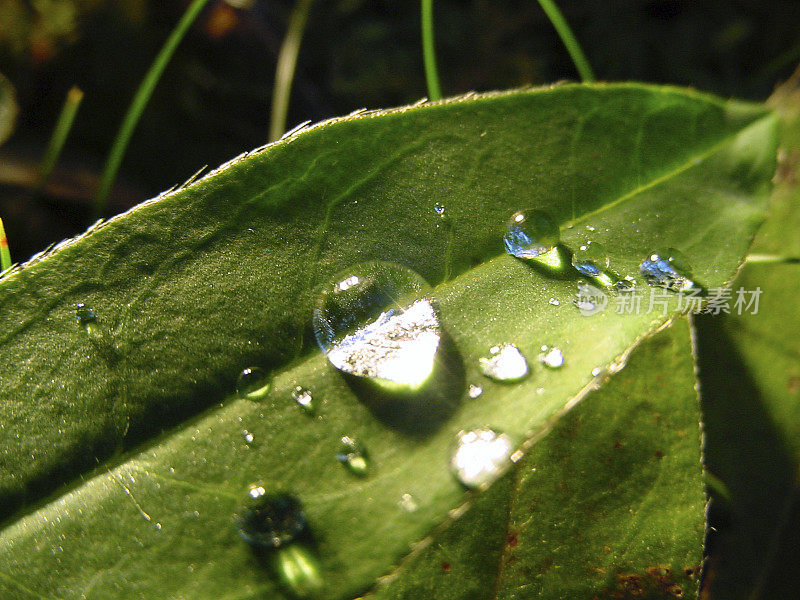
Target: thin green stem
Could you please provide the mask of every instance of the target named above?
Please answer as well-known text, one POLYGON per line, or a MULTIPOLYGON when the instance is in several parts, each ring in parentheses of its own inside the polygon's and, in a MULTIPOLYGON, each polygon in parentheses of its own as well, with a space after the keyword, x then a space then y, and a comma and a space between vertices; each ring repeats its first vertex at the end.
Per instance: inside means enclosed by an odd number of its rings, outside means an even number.
POLYGON ((290 96, 301 42, 313 0, 299 0, 292 11, 285 37, 281 46, 277 62, 273 91, 269 133, 269 142, 279 139, 286 130, 286 125, 290 96))
POLYGON ((436 101, 442 98, 437 68, 434 41, 433 8, 433 0, 421 0, 421 21, 423 52, 423 59, 429 100, 436 101))
POLYGON ((57 162, 72 126, 84 94, 78 87, 74 86, 67 92, 66 98, 55 126, 40 166, 37 186, 40 191, 44 188, 57 162))
POLYGON ((550 20, 553 25, 571 57, 576 68, 583 82, 591 82, 595 81, 595 77, 589 63, 571 29, 553 0, 538 0, 540 5, 550 20))
POLYGON ((193 22, 209 0, 194 0, 175 27, 149 69, 138 89, 125 116, 115 139, 102 174, 100 183, 95 200, 94 212, 96 217, 101 216, 105 209, 106 203, 132 134, 163 72, 179 44, 193 22))
POLYGON ((11 258, 8 243, 3 224, 2 219, 0 219, 0 272, 3 272, 12 266, 11 258))

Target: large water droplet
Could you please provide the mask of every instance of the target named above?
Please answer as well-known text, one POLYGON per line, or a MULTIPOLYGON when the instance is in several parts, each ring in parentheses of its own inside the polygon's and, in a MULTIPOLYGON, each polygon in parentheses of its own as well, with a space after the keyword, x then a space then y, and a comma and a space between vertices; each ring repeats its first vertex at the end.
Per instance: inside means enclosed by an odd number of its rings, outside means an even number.
POLYGON ((309 389, 300 386, 296 386, 291 393, 293 399, 301 408, 310 413, 314 411, 313 397, 309 389))
POLYGON ((541 353, 539 357, 540 361, 547 367, 553 369, 557 369, 563 366, 565 361, 562 350, 557 347, 549 347, 545 345, 541 347, 541 353))
POLYGON ((441 332, 437 313, 430 300, 417 298, 431 289, 423 278, 411 270, 396 264, 381 262, 370 262, 358 265, 341 274, 321 290, 313 315, 313 327, 317 341, 333 366, 346 373, 360 377, 370 378, 391 387, 417 389, 428 379, 433 370, 435 356, 440 342, 441 332))
POLYGON ((247 542, 255 546, 265 548, 280 548, 292 542, 307 532, 307 522, 300 502, 293 496, 283 493, 268 493, 263 485, 255 484, 249 488, 246 501, 240 513, 235 516, 235 520, 239 528, 240 534, 247 542))
POLYGON ((575 269, 582 274, 591 277, 596 277, 606 270, 609 266, 609 257, 603 246, 595 242, 590 241, 580 247, 573 253, 572 263, 575 269))
POLYGON ((508 253, 518 258, 525 259, 540 259, 545 254, 556 251, 556 247, 560 239, 560 234, 558 226, 554 220, 545 212, 531 209, 518 212, 513 215, 508 223, 504 239, 505 248, 508 253))
POLYGON ((460 483, 469 488, 484 488, 500 477, 511 464, 511 456, 513 452, 513 442, 508 435, 496 432, 488 428, 480 428, 472 430, 459 432, 456 438, 456 445, 450 463, 452 471, 460 483))
POLYGON ((343 436, 340 441, 340 447, 336 457, 350 472, 358 476, 365 476, 369 468, 369 461, 367 451, 359 442, 348 436, 343 436))
POLYGON ((689 262, 682 253, 675 249, 669 249, 652 252, 640 263, 640 271, 645 280, 652 285, 665 288, 675 292, 683 292, 703 289, 693 279, 689 262))
POLYGON ((514 344, 504 343, 490 348, 490 356, 480 358, 479 363, 483 372, 488 377, 500 381, 508 382, 521 380, 528 375, 529 371, 527 362, 524 356, 514 344))
POLYGON ((258 400, 266 396, 270 389, 271 385, 271 381, 267 373, 262 369, 258 367, 248 367, 243 370, 238 378, 236 388, 237 394, 242 397, 252 400, 258 400))

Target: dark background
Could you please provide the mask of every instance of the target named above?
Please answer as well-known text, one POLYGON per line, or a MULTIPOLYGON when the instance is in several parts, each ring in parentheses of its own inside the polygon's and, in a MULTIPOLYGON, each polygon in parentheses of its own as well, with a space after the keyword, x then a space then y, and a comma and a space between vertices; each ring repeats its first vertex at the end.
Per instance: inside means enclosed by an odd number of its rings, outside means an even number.
MULTIPOLYGON (((79 233, 89 224, 91 200, 107 152, 130 101, 150 63, 188 4, 188 0, 59 0, 35 4, 29 0, 0 0, 0 69, 15 85, 21 110, 14 136, 0 149, 0 215, 4 219, 14 260, 21 261, 59 239, 79 233), (78 85, 86 94, 57 169, 45 193, 35 193, 36 170, 66 94, 71 85, 78 85)), ((107 214, 114 214, 185 180, 203 165, 214 166, 266 142, 276 57, 294 1, 255 0, 248 9, 235 8, 222 0, 212 0, 185 38, 160 81, 130 143, 107 214)), ((635 80, 691 86, 723 95, 762 100, 793 71, 800 58, 800 2, 796 0, 561 0, 559 4, 600 80, 635 80)), ((419 28, 419 2, 391 0, 320 0, 312 8, 301 49, 287 126, 344 114, 359 108, 382 108, 410 103, 426 95, 419 28)), ((571 60, 536 0, 435 1, 437 53, 444 95, 578 79, 571 60)))

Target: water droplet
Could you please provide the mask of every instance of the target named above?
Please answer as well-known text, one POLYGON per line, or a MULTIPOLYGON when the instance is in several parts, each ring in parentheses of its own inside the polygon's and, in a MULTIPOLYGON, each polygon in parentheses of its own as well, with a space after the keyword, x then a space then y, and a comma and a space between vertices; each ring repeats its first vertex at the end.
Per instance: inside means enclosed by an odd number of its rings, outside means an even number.
POLYGON ((101 337, 102 335, 102 331, 97 321, 97 318, 93 309, 82 303, 78 303, 75 305, 76 311, 76 320, 79 325, 83 327, 87 335, 94 338, 101 337))
POLYGON ((600 375, 602 373, 602 369, 599 367, 595 367, 591 372, 592 376, 596 377, 600 375))
POLYGON ((553 369, 557 369, 563 366, 565 361, 562 350, 557 347, 549 347, 545 345, 540 348, 542 352, 539 357, 540 361, 547 367, 553 369))
POLYGON ((388 387, 412 389, 419 388, 429 377, 433 370, 435 356, 440 343, 441 333, 437 312, 430 300, 417 298, 430 290, 424 279, 411 270, 396 264, 381 262, 370 262, 358 265, 341 274, 323 289, 317 301, 313 316, 313 326, 316 339, 331 364, 341 371, 355 376, 369 378, 388 387))
POLYGON ((479 428, 474 430, 458 432, 456 439, 456 445, 450 463, 451 468, 458 481, 468 488, 484 488, 500 477, 511 464, 511 456, 513 452, 513 444, 511 438, 507 435, 488 428, 479 428))
POLYGON ((683 292, 702 288, 692 279, 691 268, 687 259, 677 249, 670 248, 652 252, 640 263, 640 271, 644 279, 651 285, 665 288, 675 292, 683 292))
POLYGON ((515 213, 509 220, 504 238, 505 249, 508 253, 518 258, 525 259, 533 259, 555 250, 560 238, 560 232, 557 224, 547 213, 537 210, 526 210, 515 213))
POLYGON ((608 303, 608 297, 604 291, 596 287, 582 281, 577 284, 577 292, 576 297, 573 302, 583 316, 591 316, 601 312, 605 309, 608 303))
POLYGON ((365 448, 358 442, 349 436, 343 436, 340 441, 340 447, 336 457, 351 473, 360 476, 366 475, 369 467, 369 462, 368 455, 365 448))
POLYGON ((477 398, 483 394, 483 388, 477 385, 471 384, 468 389, 468 396, 473 399, 477 398))
POLYGON ((404 510, 408 512, 413 512, 417 510, 418 506, 412 495, 408 493, 404 493, 401 497, 401 501, 398 501, 398 505, 404 510))
POLYGON ((291 393, 293 399, 301 408, 310 413, 314 411, 313 397, 309 389, 300 386, 296 386, 291 393))
POLYGON ((609 257, 603 246, 595 242, 590 241, 587 244, 580 246, 578 250, 573 253, 572 264, 577 271, 584 275, 591 277, 596 277, 605 271, 609 266, 609 257))
POLYGON ((500 381, 504 381, 508 382, 521 380, 528 375, 529 371, 527 362, 524 356, 514 344, 504 343, 490 348, 490 357, 480 357, 479 363, 483 372, 487 377, 500 381))
POLYGON ((249 488, 246 501, 240 513, 234 516, 239 529, 241 537, 251 544, 258 547, 275 549, 283 547, 300 537, 307 531, 307 522, 300 502, 294 497, 285 493, 268 493, 263 485, 255 484, 249 488))
POLYGON ((319 561, 316 555, 305 544, 297 543, 281 549, 274 554, 271 566, 280 581, 289 592, 291 597, 299 599, 318 597, 318 593, 323 585, 319 561))
POLYGON ((558 306, 561 304, 559 300, 555 298, 550 298, 549 303, 549 304, 554 306, 558 306))
POLYGON ((244 398, 255 400, 261 399, 269 392, 271 385, 271 381, 267 373, 262 369, 258 367, 248 367, 243 370, 239 376, 237 381, 236 390, 238 395, 244 398))
POLYGON ((595 227, 590 225, 586 225, 586 229, 591 232, 593 232, 597 229, 595 227))
POLYGON ((440 216, 443 217, 445 216, 445 207, 443 204, 436 202, 433 206, 435 213, 440 216))
POLYGON ((252 443, 255 439, 253 434, 247 430, 242 430, 242 434, 245 441, 248 444, 252 443))
POLYGON ((621 292, 630 292, 635 290, 636 286, 636 281, 633 277, 629 276, 624 277, 613 282, 613 286, 616 291, 621 292))

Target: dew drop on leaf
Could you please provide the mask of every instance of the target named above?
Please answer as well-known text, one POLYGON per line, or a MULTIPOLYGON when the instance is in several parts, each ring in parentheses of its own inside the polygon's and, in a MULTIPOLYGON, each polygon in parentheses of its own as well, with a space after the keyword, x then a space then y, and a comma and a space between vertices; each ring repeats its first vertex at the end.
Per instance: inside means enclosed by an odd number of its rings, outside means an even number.
POLYGON ((511 458, 513 451, 513 442, 509 436, 484 427, 458 433, 450 464, 452 471, 459 482, 469 488, 481 488, 486 487, 502 475, 511 464, 511 458))
POLYGON ((551 305, 556 306, 560 306, 561 302, 558 299, 554 298, 550 298, 549 303, 551 305))
POLYGON ((573 267, 581 274, 591 277, 597 276, 605 271, 609 266, 609 258, 608 254, 603 246, 596 242, 590 241, 580 247, 573 253, 572 263, 573 267))
POLYGON ((468 390, 468 396, 473 399, 477 398, 481 396, 483 392, 483 388, 477 385, 470 384, 468 390))
POLYGON ((490 355, 479 359, 480 366, 484 375, 490 378, 498 381, 509 382, 519 381, 527 376, 529 372, 528 364, 524 356, 514 344, 505 343, 494 346, 490 349, 490 355))
POLYGON ((340 441, 340 446, 336 456, 337 460, 341 462, 352 474, 359 476, 365 476, 369 468, 369 461, 366 449, 357 441, 349 436, 343 436, 340 441))
POLYGON ((83 327, 86 333, 91 337, 96 337, 102 334, 101 333, 94 310, 82 303, 78 303, 76 306, 76 320, 79 325, 83 327))
POLYGON ((310 390, 301 386, 296 386, 291 393, 292 399, 304 410, 308 413, 312 413, 314 411, 315 407, 313 403, 313 397, 310 390))
POLYGON ((317 300, 313 315, 313 330, 318 343, 332 365, 344 373, 373 380, 391 388, 415 390, 422 386, 433 372, 435 356, 440 344, 441 332, 437 312, 431 301, 420 297, 431 290, 421 275, 397 264, 376 261, 357 265, 342 273, 324 287, 317 300))
POLYGON ((560 239, 560 234, 558 226, 551 216, 541 210, 525 210, 515 213, 509 220, 504 237, 505 248, 508 253, 518 258, 525 259, 537 259, 548 253, 555 251, 560 239))
POLYGON ((539 357, 540 362, 547 367, 553 369, 557 369, 563 366, 565 361, 563 353, 561 349, 557 347, 549 347, 545 345, 541 349, 541 353, 539 357))
POLYGON ((675 292, 683 292, 702 289, 694 280, 689 262, 682 253, 673 248, 650 252, 640 265, 640 271, 646 282, 653 286, 662 287, 675 292))
POLYGON ((271 381, 267 373, 259 367, 248 367, 243 370, 238 378, 236 388, 237 394, 242 397, 252 400, 258 400, 266 396, 270 389, 271 385, 271 381))
POLYGON ((443 217, 445 216, 445 207, 443 204, 436 202, 433 206, 435 213, 440 216, 443 217))
POLYGON ((264 485, 254 484, 249 489, 243 506, 234 518, 242 538, 255 547, 277 549, 286 546, 307 532, 307 522, 300 501, 295 497, 285 493, 268 493, 264 485))
POLYGON ((246 443, 249 444, 253 443, 255 438, 253 434, 250 431, 246 430, 242 430, 242 435, 246 443))

